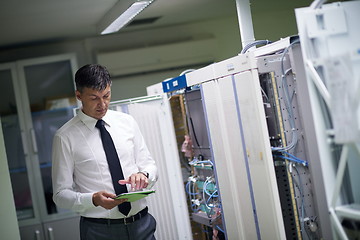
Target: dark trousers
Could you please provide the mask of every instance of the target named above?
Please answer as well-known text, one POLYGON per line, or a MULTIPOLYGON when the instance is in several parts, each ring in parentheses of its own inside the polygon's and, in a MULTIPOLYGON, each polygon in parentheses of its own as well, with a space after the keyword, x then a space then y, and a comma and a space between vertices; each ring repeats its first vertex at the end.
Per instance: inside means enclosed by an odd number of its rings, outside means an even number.
POLYGON ((155 240, 154 234, 156 229, 156 221, 152 215, 148 213, 145 216, 138 220, 129 224, 118 223, 114 224, 109 224, 99 223, 87 221, 83 218, 80 219, 80 234, 81 240, 155 240))

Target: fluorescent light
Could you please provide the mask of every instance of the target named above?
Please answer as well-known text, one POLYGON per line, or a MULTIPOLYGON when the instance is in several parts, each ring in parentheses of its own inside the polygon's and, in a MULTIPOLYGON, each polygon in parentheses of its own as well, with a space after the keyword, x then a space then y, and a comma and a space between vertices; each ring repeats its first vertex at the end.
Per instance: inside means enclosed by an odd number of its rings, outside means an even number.
POLYGON ((137 15, 155 0, 145 0, 143 1, 138 1, 134 3, 125 11, 118 17, 107 27, 101 32, 102 35, 111 33, 116 32, 118 31, 128 23, 137 15))

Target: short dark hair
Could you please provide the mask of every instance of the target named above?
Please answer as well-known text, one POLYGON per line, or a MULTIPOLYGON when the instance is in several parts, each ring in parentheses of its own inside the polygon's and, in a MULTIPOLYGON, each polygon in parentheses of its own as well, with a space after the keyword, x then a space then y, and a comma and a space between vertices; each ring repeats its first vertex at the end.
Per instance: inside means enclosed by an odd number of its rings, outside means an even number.
POLYGON ((87 64, 82 67, 76 72, 75 77, 76 89, 80 92, 82 92, 83 88, 85 87, 100 91, 104 90, 107 86, 112 84, 112 83, 109 72, 108 71, 105 67, 98 64, 87 64))

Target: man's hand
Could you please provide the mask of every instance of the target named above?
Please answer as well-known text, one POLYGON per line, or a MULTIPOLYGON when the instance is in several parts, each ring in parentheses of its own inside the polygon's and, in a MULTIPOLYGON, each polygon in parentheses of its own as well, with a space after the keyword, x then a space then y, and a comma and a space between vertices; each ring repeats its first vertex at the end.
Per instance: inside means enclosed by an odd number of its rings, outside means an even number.
POLYGON ((127 199, 112 199, 117 196, 114 194, 103 191, 101 191, 93 194, 92 199, 94 205, 96 206, 100 206, 106 209, 111 209, 122 203, 127 201, 127 199))
POLYGON ((143 173, 139 172, 140 173, 135 173, 130 176, 127 180, 119 180, 118 183, 122 185, 127 184, 131 184, 131 191, 133 191, 142 190, 142 189, 147 187, 148 185, 148 179, 143 173))

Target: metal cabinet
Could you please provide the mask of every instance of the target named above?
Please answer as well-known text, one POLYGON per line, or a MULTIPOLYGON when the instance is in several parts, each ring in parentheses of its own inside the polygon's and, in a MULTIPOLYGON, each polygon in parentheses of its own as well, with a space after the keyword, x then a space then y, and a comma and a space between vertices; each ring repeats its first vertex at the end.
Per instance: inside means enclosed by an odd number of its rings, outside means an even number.
POLYGON ((42 226, 41 224, 35 224, 37 225, 33 225, 21 227, 20 235, 22 240, 37 240, 44 239, 44 235, 43 231, 42 226))
POLYGON ((73 78, 76 67, 75 55, 70 54, 61 55, 24 60, 0 65, 0 82, 4 88, 0 97, 0 112, 11 181, 13 190, 15 206, 22 239, 65 239, 56 233, 59 232, 71 234, 74 236, 66 239, 79 239, 78 224, 73 224, 74 219, 79 218, 76 214, 67 210, 57 208, 52 200, 51 167, 51 161, 52 139, 56 130, 73 116, 73 108, 78 105, 75 99, 73 78), (57 229, 67 229, 65 231, 57 229))
POLYGON ((75 240, 79 239, 80 234, 79 231, 79 217, 75 217, 71 218, 66 219, 47 222, 43 224, 39 224, 27 226, 20 227, 20 235, 22 240, 53 240, 60 239, 75 240), (63 230, 66 229, 66 231, 63 230))

